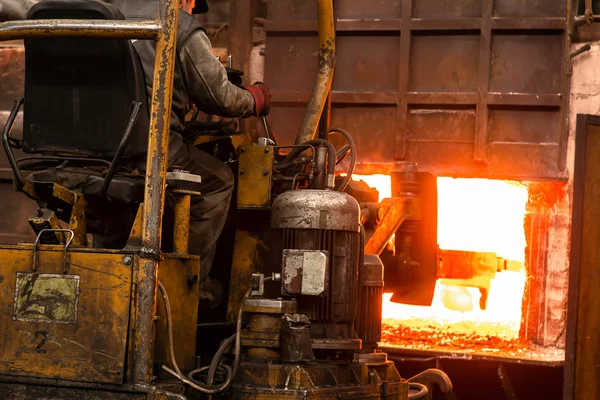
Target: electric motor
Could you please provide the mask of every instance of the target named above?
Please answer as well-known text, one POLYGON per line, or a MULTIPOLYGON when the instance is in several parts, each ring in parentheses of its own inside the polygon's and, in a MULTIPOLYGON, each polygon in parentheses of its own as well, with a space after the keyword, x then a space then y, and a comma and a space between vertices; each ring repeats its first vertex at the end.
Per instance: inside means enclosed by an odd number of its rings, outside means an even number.
POLYGON ((319 335, 319 328, 323 337, 341 337, 354 339, 353 324, 357 317, 359 293, 360 221, 360 206, 354 198, 344 193, 327 190, 298 190, 286 192, 280 196, 273 202, 271 228, 281 230, 282 270, 282 293, 298 300, 298 311, 308 316, 312 322, 321 322, 326 324, 313 324, 313 334, 319 335))

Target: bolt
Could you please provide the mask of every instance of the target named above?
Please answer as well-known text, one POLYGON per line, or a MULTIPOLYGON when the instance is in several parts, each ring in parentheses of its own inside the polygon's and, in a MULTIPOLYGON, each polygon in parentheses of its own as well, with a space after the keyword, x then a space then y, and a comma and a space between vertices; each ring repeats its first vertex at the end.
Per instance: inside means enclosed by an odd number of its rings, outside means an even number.
POLYGON ((245 153, 246 152, 246 148, 244 147, 240 147, 240 151, 241 153, 245 153))
POLYGON ((128 266, 132 264, 132 257, 130 256, 124 256, 122 261, 124 265, 128 266))
POLYGON ((267 146, 264 150, 265 153, 269 153, 270 152, 270 148, 268 147, 267 146))
POLYGON ((264 171, 263 169, 263 175, 266 176, 269 174, 269 171, 265 169, 264 171))
POLYGON ((243 169, 240 170, 240 175, 244 175, 245 174, 245 170, 243 169))

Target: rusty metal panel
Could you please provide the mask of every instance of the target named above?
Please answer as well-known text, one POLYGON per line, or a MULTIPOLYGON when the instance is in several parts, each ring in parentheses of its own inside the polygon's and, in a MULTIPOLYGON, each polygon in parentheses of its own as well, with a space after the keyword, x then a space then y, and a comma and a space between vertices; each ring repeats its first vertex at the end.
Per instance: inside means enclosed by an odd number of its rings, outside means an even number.
POLYGON ((495 5, 494 16, 501 17, 512 17, 529 18, 552 17, 564 18, 566 5, 564 1, 542 0, 495 0, 495 5))
POLYGON ((523 35, 505 34, 495 34, 492 38, 492 43, 489 92, 530 93, 560 93, 561 85, 564 79, 562 72, 563 45, 561 34, 528 34, 523 35))
POLYGON ((244 146, 239 148, 239 168, 238 175, 237 204, 238 208, 259 209, 261 208, 266 209, 270 207, 272 178, 274 157, 274 151, 272 146, 244 146))
POLYGON ((412 49, 410 63, 409 91, 414 92, 475 92, 477 88, 478 76, 480 35, 447 35, 417 34, 412 37, 412 49))
POLYGON ((415 18, 432 19, 468 18, 473 18, 480 17, 482 8, 481 0, 415 0, 414 5, 414 10, 413 14, 415 18))
MULTIPOLYGON (((174 341, 174 353, 180 368, 185 371, 193 370, 196 366, 196 340, 197 318, 196 307, 190 306, 198 304, 199 292, 200 262, 199 257, 191 256, 187 259, 176 258, 175 255, 165 254, 165 258, 161 262, 159 267, 158 278, 165 288, 169 297, 173 325, 172 329, 174 341)), ((156 313, 159 317, 156 327, 155 364, 170 364, 167 323, 163 297, 159 294, 157 298, 157 309, 156 313)))
MULTIPOLYGON (((438 175, 471 176, 513 179, 566 179, 566 147, 569 92, 568 24, 571 19, 569 0, 382 0, 366 3, 360 0, 340 0, 336 3, 337 29, 337 58, 332 97, 332 123, 348 129, 359 144, 357 171, 365 173, 389 172, 402 160, 419 162, 420 169, 438 175)), ((273 88, 272 126, 285 144, 293 141, 316 74, 318 47, 315 2, 310 0, 269 0, 268 5, 265 81, 273 88)))
POLYGON ((0 374, 17 376, 105 383, 122 383, 128 331, 131 288, 131 269, 123 258, 127 255, 74 251, 69 253, 68 274, 63 274, 64 254, 61 247, 55 246, 50 250, 46 249, 39 251, 39 261, 37 273, 32 275, 32 246, 0 248, 0 285, 0 374))

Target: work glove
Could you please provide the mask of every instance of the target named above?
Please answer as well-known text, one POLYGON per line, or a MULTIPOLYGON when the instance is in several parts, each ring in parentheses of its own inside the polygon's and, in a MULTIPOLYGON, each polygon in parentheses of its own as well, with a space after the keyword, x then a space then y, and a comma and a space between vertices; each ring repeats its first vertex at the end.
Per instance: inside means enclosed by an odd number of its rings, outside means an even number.
POLYGON ((255 107, 254 116, 264 116, 268 115, 270 109, 271 103, 271 91, 263 82, 258 82, 253 85, 249 86, 246 88, 252 95, 255 101, 255 107))

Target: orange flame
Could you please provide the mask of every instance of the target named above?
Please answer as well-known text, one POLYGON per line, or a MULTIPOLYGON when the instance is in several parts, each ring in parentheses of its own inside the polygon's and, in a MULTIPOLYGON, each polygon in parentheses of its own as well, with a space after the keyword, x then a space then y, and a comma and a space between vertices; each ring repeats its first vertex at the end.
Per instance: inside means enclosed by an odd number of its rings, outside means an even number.
MULTIPOLYGON (((523 224, 528 196, 527 188, 517 183, 504 181, 480 179, 458 179, 439 177, 437 181, 438 185, 438 244, 440 249, 485 252, 495 252, 496 256, 523 263, 526 244, 523 224)), ((491 279, 486 310, 481 310, 479 301, 481 294, 478 288, 458 286, 453 280, 438 279, 431 307, 410 306, 391 302, 391 293, 384 294, 383 315, 385 324, 408 326, 412 329, 444 329, 459 333, 497 336, 508 339, 517 338, 520 326, 522 301, 526 278, 525 271, 502 271, 491 279)), ((353 176, 357 180, 363 180, 380 191, 380 200, 391 196, 391 178, 385 175, 353 176)))

